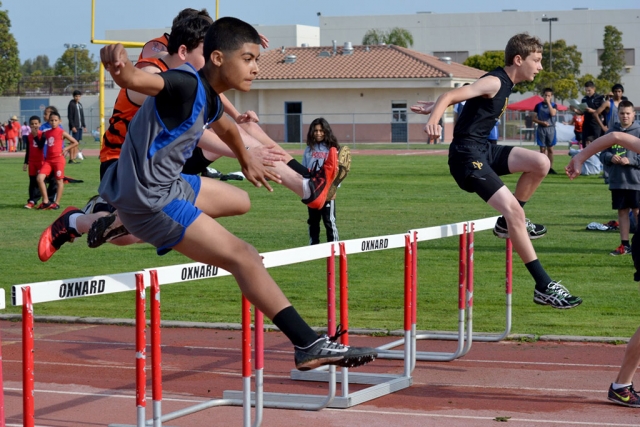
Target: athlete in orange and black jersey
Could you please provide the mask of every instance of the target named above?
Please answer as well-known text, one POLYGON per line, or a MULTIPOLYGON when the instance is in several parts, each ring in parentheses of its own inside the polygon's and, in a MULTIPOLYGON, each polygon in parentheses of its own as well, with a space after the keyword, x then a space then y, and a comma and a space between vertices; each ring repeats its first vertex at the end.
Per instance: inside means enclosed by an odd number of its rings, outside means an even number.
MULTIPOLYGON (((111 118, 109 120, 109 125, 103 136, 100 153, 100 160, 101 164, 100 171, 100 178, 110 164, 119 158, 122 144, 124 142, 128 127, 131 120, 141 106, 130 100, 126 89, 121 89, 116 100, 111 118)), ((166 64, 162 59, 152 58, 146 58, 136 63, 136 68, 144 68, 150 66, 155 66, 162 72, 167 71, 169 67, 166 64)))
POLYGON ((144 59, 151 58, 161 53, 168 52, 168 44, 169 34, 165 33, 161 36, 153 39, 147 42, 143 47, 138 58, 138 61, 142 61, 144 59))

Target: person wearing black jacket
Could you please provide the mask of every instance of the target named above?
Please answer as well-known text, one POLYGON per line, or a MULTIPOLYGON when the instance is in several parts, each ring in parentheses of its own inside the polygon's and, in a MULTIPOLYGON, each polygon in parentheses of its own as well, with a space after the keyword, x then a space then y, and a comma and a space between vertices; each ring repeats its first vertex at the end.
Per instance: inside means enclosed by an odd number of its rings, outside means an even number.
MULTIPOLYGON (((83 130, 86 131, 86 127, 84 113, 82 104, 80 103, 81 93, 79 90, 74 90, 73 95, 73 99, 69 102, 67 114, 69 123, 69 129, 71 134, 78 142, 82 142, 82 136, 83 130)), ((78 148, 72 148, 69 153, 70 157, 68 163, 73 164, 78 162, 76 159, 78 152, 78 148)))

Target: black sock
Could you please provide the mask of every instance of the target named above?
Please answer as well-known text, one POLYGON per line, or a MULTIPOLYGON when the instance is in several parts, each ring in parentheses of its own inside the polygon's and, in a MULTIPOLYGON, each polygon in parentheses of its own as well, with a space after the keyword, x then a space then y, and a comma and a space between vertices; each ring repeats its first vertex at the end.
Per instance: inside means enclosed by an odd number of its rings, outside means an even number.
POLYGON ((621 240, 622 245, 624 245, 626 247, 630 246, 629 241, 630 240, 621 240))
POLYGON ((527 202, 525 201, 523 201, 517 200, 521 207, 524 208, 524 207, 527 202))
POLYGON ((306 178, 310 177, 310 171, 295 159, 291 159, 287 164, 287 166, 288 166, 303 177, 306 178))
POLYGON ((500 216, 497 221, 497 224, 503 228, 507 228, 506 218, 505 220, 504 216, 500 216))
POLYGON ((547 286, 552 280, 546 272, 537 258, 534 260, 524 265, 528 270, 531 275, 534 279, 536 283, 536 289, 540 291, 546 290, 547 286))
POLYGON ((277 313, 272 320, 275 325, 289 338, 293 345, 300 347, 306 347, 308 346, 318 339, 318 334, 310 328, 308 324, 304 321, 293 307, 289 306, 277 313))

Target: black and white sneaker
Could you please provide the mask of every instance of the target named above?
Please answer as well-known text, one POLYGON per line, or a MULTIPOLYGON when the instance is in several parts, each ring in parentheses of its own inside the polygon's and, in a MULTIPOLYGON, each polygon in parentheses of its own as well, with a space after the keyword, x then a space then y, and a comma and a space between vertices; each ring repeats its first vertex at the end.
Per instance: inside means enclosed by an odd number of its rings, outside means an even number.
MULTIPOLYGON (((525 225, 531 241, 543 237, 547 233, 547 229, 544 225, 532 223, 528 218, 525 218, 525 225)), ((493 230, 493 234, 497 237, 505 239, 509 238, 508 227, 506 221, 503 216, 499 217, 493 230)))
POLYGON ((114 224, 117 218, 117 211, 108 215, 99 218, 93 222, 88 233, 87 243, 90 248, 96 248, 114 239, 130 234, 124 225, 114 226, 114 224))
POLYGON ((372 361, 377 357, 377 353, 375 349, 367 347, 352 347, 341 344, 336 341, 341 332, 331 337, 324 335, 320 337, 310 345, 303 348, 295 346, 295 365, 298 370, 304 371, 316 368, 325 365, 334 365, 351 368, 363 365, 372 361))
POLYGON ((541 305, 549 305, 554 308, 561 309, 569 309, 577 306, 581 304, 582 300, 580 297, 572 296, 566 288, 558 282, 552 281, 547 286, 544 292, 539 291, 535 288, 534 293, 534 303, 541 305))

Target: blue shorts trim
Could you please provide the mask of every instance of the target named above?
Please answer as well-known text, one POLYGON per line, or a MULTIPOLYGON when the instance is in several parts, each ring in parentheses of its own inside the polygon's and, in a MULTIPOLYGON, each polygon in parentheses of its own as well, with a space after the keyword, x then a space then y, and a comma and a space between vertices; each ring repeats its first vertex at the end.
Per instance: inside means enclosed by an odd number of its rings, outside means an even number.
POLYGON ((181 199, 175 199, 162 209, 161 211, 182 227, 182 231, 178 239, 170 243, 157 248, 157 255, 163 255, 171 251, 172 247, 179 243, 183 238, 187 228, 195 221, 202 211, 194 205, 201 187, 201 181, 199 176, 189 175, 182 175, 182 177, 192 188, 195 194, 194 202, 181 199))

